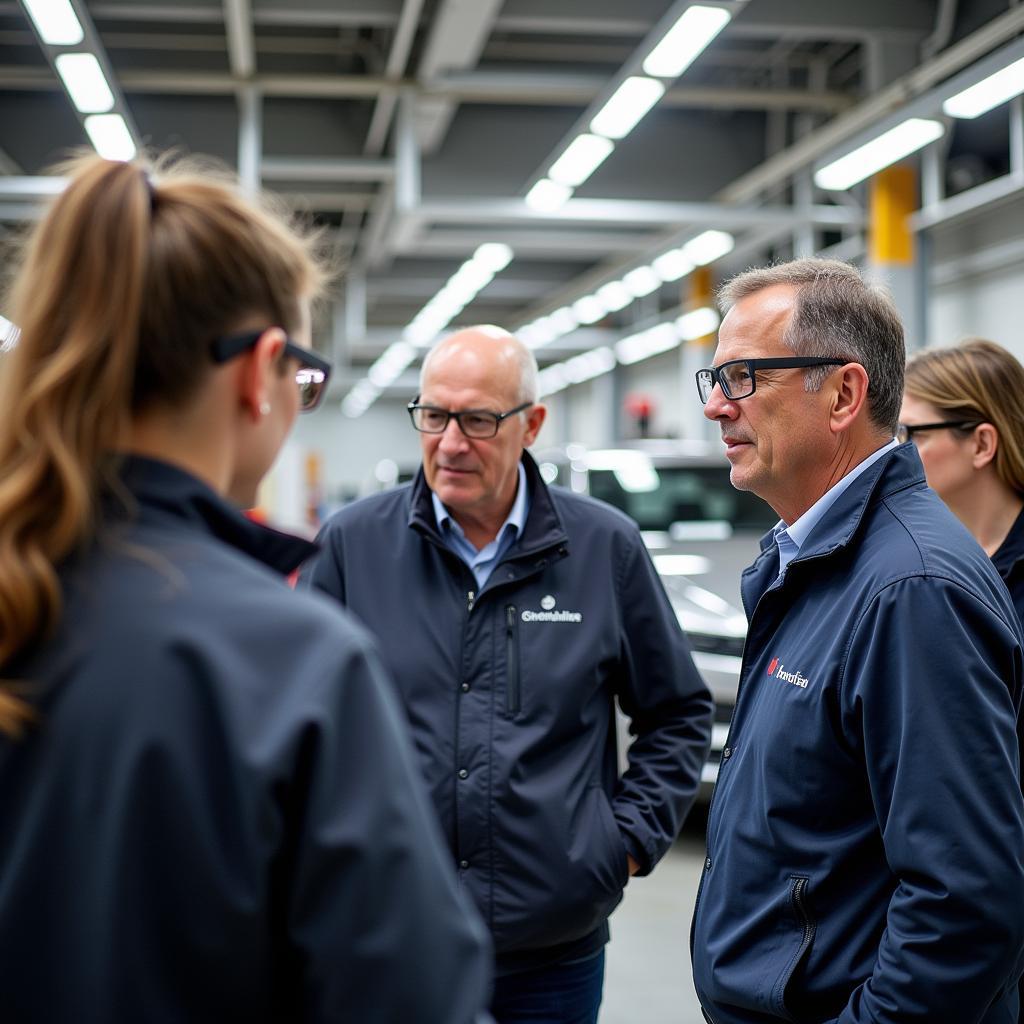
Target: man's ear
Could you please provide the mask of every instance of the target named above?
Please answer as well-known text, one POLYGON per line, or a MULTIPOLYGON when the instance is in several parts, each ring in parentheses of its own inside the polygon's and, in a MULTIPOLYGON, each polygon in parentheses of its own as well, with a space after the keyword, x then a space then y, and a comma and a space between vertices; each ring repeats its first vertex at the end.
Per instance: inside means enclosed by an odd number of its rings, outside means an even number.
POLYGON ((832 399, 829 411, 830 428, 837 434, 846 431, 863 415, 867 415, 868 375, 863 366, 858 363, 850 362, 839 368, 831 377, 832 389, 832 399))
POLYGON ((280 327, 272 327, 263 332, 251 350, 239 360, 238 384, 240 401, 248 417, 254 422, 258 422, 268 411, 271 398, 275 392, 274 381, 278 373, 277 366, 286 342, 286 334, 280 327))
POLYGON ((993 424, 985 422, 978 425, 973 431, 972 440, 974 448, 972 455, 972 464, 975 469, 980 469, 993 461, 999 446, 999 436, 998 431, 993 424))
POLYGON ((533 444, 545 421, 547 410, 545 405, 541 404, 535 404, 527 413, 527 429, 523 443, 524 447, 528 447, 533 444))

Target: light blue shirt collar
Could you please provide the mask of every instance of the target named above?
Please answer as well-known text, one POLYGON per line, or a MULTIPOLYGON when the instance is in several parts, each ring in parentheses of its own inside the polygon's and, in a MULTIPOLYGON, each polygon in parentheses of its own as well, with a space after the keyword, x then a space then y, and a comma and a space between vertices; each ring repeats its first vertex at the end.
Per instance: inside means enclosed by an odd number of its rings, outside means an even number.
POLYGON ((431 492, 432 503, 438 529, 447 547, 459 556, 473 572, 479 588, 483 587, 493 570, 524 529, 530 506, 525 469, 521 461, 518 466, 518 479, 515 499, 508 515, 494 539, 478 551, 467 539, 459 523, 453 518, 435 493, 431 492))
POLYGON ((834 485, 792 524, 788 526, 780 520, 774 529, 775 539, 779 549, 780 567, 778 572, 783 573, 791 560, 796 556, 812 531, 831 507, 862 473, 885 454, 900 444, 895 438, 862 461, 834 485))

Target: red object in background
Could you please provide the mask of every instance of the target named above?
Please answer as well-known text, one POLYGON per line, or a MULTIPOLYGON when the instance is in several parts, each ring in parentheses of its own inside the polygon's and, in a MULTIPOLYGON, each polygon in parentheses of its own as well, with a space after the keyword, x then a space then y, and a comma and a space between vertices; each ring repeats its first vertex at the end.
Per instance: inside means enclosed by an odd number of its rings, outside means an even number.
POLYGON ((650 424, 654 409, 654 403, 648 395, 641 393, 629 393, 625 399, 625 410, 628 416, 636 422, 639 437, 644 438, 649 436, 650 424))

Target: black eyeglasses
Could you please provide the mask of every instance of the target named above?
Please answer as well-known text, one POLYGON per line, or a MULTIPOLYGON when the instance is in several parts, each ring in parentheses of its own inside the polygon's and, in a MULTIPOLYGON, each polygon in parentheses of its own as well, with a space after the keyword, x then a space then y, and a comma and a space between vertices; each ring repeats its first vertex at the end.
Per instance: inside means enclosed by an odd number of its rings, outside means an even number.
POLYGON ((940 429, 973 429, 982 421, 974 420, 965 421, 946 421, 911 425, 899 423, 896 432, 896 438, 901 443, 913 439, 915 434, 922 431, 928 431, 940 429))
MULTIPOLYGON (((297 359, 300 365, 294 376, 300 392, 300 412, 309 412, 316 408, 325 394, 332 367, 330 363, 311 351, 298 345, 286 336, 284 355, 297 359)), ((225 363, 255 345, 259 338, 265 333, 265 329, 260 331, 222 337, 212 342, 210 351, 213 361, 219 364, 225 363)))
POLYGON ((451 419, 455 419, 460 429, 465 436, 472 439, 488 439, 496 436, 501 422, 509 417, 525 410, 536 403, 527 401, 506 412, 498 413, 485 410, 465 410, 456 412, 429 405, 418 404, 418 395, 407 407, 414 427, 418 431, 429 434, 440 434, 445 431, 451 419))
POLYGON ((809 357, 777 357, 730 360, 718 366, 698 370, 696 374, 698 393, 703 404, 707 403, 716 384, 720 385, 726 398, 735 401, 748 397, 754 393, 756 388, 756 371, 760 369, 779 369, 802 368, 829 365, 843 365, 850 360, 831 358, 809 357))

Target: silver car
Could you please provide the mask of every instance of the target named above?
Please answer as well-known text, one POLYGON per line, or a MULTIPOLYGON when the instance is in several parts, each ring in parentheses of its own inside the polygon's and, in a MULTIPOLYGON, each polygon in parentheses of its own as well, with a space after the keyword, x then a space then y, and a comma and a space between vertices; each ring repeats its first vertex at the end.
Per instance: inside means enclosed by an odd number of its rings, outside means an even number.
POLYGON ((701 799, 708 799, 718 774, 719 763, 735 701, 746 627, 740 596, 740 573, 757 558, 760 537, 778 521, 771 507, 752 494, 735 490, 729 481, 729 466, 720 447, 695 441, 631 441, 613 449, 589 449, 579 445, 534 453, 545 479, 594 496, 620 509, 636 521, 693 650, 695 661, 714 697, 716 709, 710 756, 702 772, 701 799))

